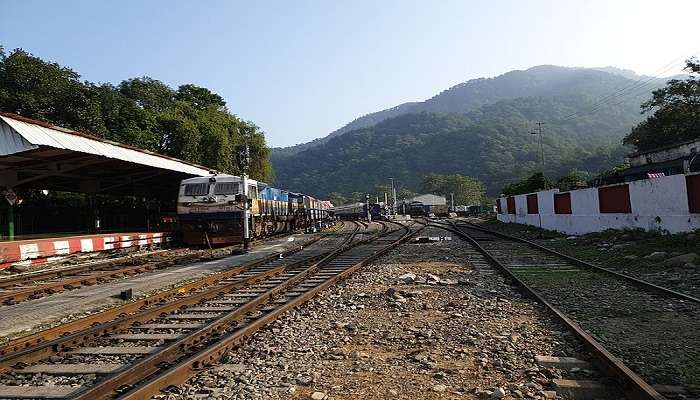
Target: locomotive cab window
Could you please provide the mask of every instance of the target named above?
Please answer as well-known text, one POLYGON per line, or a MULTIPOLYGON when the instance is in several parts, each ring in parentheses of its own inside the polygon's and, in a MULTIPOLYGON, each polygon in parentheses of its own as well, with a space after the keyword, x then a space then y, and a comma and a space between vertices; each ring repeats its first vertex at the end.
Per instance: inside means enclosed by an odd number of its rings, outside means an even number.
POLYGON ((238 189, 238 182, 223 182, 215 184, 214 193, 216 195, 227 195, 238 194, 239 190, 238 189))
POLYGON ((249 185, 248 188, 248 198, 253 199, 257 198, 258 196, 258 194, 257 187, 253 185, 249 185))
POLYGON ((198 183, 196 184, 186 184, 185 186, 184 195, 187 196, 199 196, 208 194, 208 184, 206 183, 198 183))

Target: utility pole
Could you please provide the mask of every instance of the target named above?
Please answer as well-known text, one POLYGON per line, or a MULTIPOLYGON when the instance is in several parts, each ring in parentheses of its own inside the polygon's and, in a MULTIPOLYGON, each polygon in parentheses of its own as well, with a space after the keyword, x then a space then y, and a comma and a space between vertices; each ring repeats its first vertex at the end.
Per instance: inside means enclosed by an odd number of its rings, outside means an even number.
POLYGON ((539 121, 541 122, 536 122, 537 126, 537 132, 532 132, 532 134, 537 134, 539 137, 538 151, 541 155, 541 167, 542 173, 544 176, 545 166, 545 159, 542 139, 543 131, 542 126, 543 128, 544 122, 539 121))
POLYGON ((242 195, 243 203, 243 244, 245 253, 249 250, 251 238, 249 222, 249 203, 248 198, 250 194, 248 187, 248 176, 247 176, 250 164, 250 156, 249 147, 246 145, 241 145, 236 147, 236 156, 239 168, 242 172, 243 196, 242 195))
POLYGON ((387 192, 384 192, 384 207, 385 211, 388 211, 388 199, 387 192))
POLYGON ((391 212, 392 216, 395 215, 396 215, 396 193, 394 185, 394 178, 389 178, 391 182, 392 201, 391 212))
POLYGON ((543 128, 544 122, 540 121, 536 122, 537 127, 537 131, 530 132, 531 134, 538 135, 538 155, 542 154, 541 155, 541 172, 544 179, 545 172, 545 158, 543 144, 543 128))
POLYGON ((371 218, 370 199, 370 195, 366 194, 366 214, 368 222, 372 223, 371 218))
POLYGON ((454 212, 454 193, 451 193, 451 212, 454 212))

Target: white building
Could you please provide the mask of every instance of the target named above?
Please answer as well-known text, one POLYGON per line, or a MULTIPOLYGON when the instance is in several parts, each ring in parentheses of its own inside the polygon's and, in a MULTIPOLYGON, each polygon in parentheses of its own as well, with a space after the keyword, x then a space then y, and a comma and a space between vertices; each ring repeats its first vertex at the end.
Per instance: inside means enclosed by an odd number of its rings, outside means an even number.
POLYGON ((432 194, 424 194, 418 195, 404 200, 403 203, 408 204, 416 202, 420 202, 425 206, 443 206, 447 204, 446 198, 445 197, 432 194))

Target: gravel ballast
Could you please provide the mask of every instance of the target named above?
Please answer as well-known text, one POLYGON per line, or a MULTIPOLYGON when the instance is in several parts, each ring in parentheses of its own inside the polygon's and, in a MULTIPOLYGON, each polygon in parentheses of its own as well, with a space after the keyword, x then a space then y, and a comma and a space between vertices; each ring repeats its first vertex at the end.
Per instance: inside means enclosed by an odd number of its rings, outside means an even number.
MULTIPOLYGON (((283 399, 353 399, 376 398, 417 399, 462 398, 519 398, 534 399, 557 398, 551 387, 554 378, 599 380, 596 372, 577 368, 568 371, 541 367, 535 361, 536 355, 587 357, 576 340, 550 317, 542 307, 523 297, 490 268, 477 269, 473 262, 478 257, 467 244, 456 239, 447 241, 404 244, 334 287, 260 331, 244 344, 224 357, 223 363, 206 369, 186 383, 156 398, 283 399)), ((446 236, 446 231, 429 227, 421 234, 425 236, 446 236)))

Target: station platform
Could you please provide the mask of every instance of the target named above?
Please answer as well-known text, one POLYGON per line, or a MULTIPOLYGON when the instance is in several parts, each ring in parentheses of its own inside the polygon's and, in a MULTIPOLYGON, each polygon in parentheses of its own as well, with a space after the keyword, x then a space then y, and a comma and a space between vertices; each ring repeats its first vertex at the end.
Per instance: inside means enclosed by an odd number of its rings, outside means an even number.
POLYGON ((174 233, 170 232, 131 232, 127 233, 118 233, 83 235, 67 236, 60 236, 0 242, 0 270, 9 268, 13 266, 28 266, 53 262, 77 253, 88 253, 135 247, 139 248, 149 246, 164 246, 172 242, 174 233))

